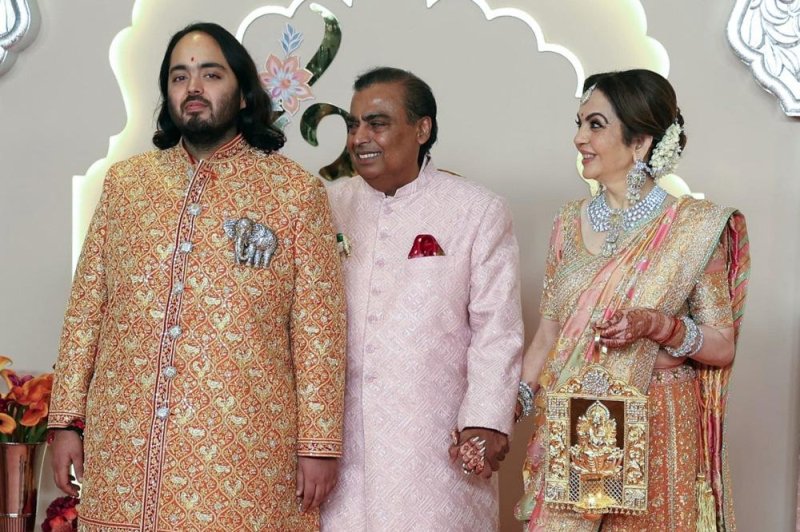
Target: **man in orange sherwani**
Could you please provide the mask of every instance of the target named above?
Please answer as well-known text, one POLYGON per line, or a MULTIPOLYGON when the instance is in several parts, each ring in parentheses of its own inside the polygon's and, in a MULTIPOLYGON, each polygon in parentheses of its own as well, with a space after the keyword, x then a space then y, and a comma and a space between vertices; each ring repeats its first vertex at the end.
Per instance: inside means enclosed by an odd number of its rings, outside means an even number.
POLYGON ((344 302, 337 251, 324 186, 294 162, 274 152, 285 142, 282 133, 271 125, 271 107, 251 58, 232 35, 217 25, 198 22, 177 33, 169 43, 160 72, 162 103, 154 143, 160 148, 114 165, 107 176, 75 275, 58 358, 50 414, 52 454, 56 484, 69 494, 77 494, 67 475, 72 464, 83 483, 79 509, 81 530, 214 531, 255 530, 302 531, 319 529, 317 508, 334 486, 341 449, 345 361, 344 302), (85 424, 85 431, 67 430, 85 424))

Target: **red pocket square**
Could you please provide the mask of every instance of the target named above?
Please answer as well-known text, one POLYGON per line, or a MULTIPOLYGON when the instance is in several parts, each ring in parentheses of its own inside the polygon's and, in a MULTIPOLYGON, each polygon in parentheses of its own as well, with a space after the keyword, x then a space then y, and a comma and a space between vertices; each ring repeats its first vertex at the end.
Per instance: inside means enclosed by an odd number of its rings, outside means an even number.
POLYGON ((409 259, 422 257, 435 256, 441 256, 446 255, 434 237, 428 234, 420 234, 415 237, 412 247, 408 255, 409 259))

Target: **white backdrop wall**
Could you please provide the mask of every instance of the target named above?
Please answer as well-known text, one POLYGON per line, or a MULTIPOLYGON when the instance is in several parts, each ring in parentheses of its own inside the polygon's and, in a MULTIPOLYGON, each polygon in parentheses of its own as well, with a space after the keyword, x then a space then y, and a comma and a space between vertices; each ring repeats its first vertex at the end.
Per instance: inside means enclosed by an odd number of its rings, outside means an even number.
MULTIPOLYGON (((546 40, 567 44, 588 72, 636 66, 663 68, 661 46, 669 60, 669 74, 687 122, 689 142, 679 173, 692 187, 720 204, 738 206, 748 218, 753 264, 749 299, 732 388, 729 434, 739 529, 777 531, 794 529, 798 444, 798 330, 800 303, 796 273, 800 242, 794 229, 800 216, 800 120, 785 117, 775 98, 760 88, 726 42, 725 29, 733 2, 540 0, 493 0, 490 8, 517 7, 541 23, 546 40), (630 27, 640 24, 644 13, 648 39, 630 27)), ((151 122, 132 132, 130 112, 149 121, 155 101, 158 62, 169 35, 193 19, 214 20, 234 31, 246 12, 268 2, 243 1, 237 3, 173 1, 148 31, 133 32, 119 52, 122 75, 133 79, 141 98, 127 107, 109 61, 109 48, 116 35, 131 24, 134 1, 38 0, 42 29, 0 83, 0 353, 14 358, 16 370, 45 371, 53 365, 71 276, 72 178, 108 156, 109 138, 121 132, 128 143, 114 154, 119 157, 148 147, 151 122)), ((438 165, 477 179, 510 199, 522 252, 524 307, 528 341, 538 319, 538 295, 550 224, 559 204, 587 192, 575 173, 574 128, 576 73, 561 55, 538 53, 529 29, 514 18, 488 23, 473 0, 441 0, 426 13, 425 0, 354 0, 352 8, 331 0, 324 5, 335 6, 345 35, 336 71, 323 76, 315 89, 325 101, 347 108, 353 75, 371 65, 387 62, 415 70, 432 85, 440 101, 441 141, 433 150, 438 165), (409 36, 402 47, 391 42, 394 35, 409 36)), ((510 511, 521 490, 519 471, 530 427, 520 426, 501 476, 503 530, 518 530, 510 511)), ((340 149, 341 126, 330 118, 320 129, 321 147, 314 152, 292 130, 286 152, 313 170, 333 159, 340 149)), ((276 44, 249 43, 261 69, 267 54, 279 52, 276 44)), ((297 15, 312 42, 314 15, 297 15)), ((57 494, 49 484, 41 495, 44 504, 57 494)), ((269 33, 281 30, 272 22, 258 31, 269 33)))

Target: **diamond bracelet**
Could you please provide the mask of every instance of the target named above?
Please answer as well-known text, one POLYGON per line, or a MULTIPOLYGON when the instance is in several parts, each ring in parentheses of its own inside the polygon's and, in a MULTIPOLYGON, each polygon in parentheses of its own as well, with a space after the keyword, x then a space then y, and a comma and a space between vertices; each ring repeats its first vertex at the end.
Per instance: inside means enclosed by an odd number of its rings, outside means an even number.
POLYGON ((534 399, 534 392, 529 384, 521 381, 519 384, 518 393, 518 397, 517 399, 523 409, 520 418, 530 415, 533 409, 534 399))
POLYGON ((692 319, 687 316, 683 316, 680 318, 684 325, 686 330, 684 338, 681 344, 678 348, 665 347, 666 352, 673 357, 680 358, 690 357, 696 354, 702 348, 704 337, 702 330, 692 319))

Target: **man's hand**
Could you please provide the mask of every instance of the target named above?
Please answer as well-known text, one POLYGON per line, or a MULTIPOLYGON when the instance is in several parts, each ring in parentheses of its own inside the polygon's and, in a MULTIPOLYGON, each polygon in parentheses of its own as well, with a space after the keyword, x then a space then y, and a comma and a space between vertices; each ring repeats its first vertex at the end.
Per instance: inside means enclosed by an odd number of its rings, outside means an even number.
POLYGON ((51 462, 56 486, 68 495, 74 497, 78 497, 78 487, 70 480, 70 465, 74 466, 78 483, 83 481, 83 443, 80 437, 74 430, 54 430, 53 439, 49 449, 52 456, 51 462))
POLYGON ((338 473, 338 459, 324 457, 320 458, 300 456, 298 458, 296 495, 300 501, 302 512, 317 508, 323 503, 336 485, 338 473))
POLYGON ((493 472, 498 470, 500 466, 500 462, 504 459, 509 450, 509 442, 506 434, 491 429, 475 427, 469 427, 461 431, 458 437, 458 443, 450 446, 448 451, 452 462, 455 462, 459 457, 459 449, 460 445, 476 436, 485 442, 485 464, 483 470, 477 475, 486 479, 490 478, 493 472))

